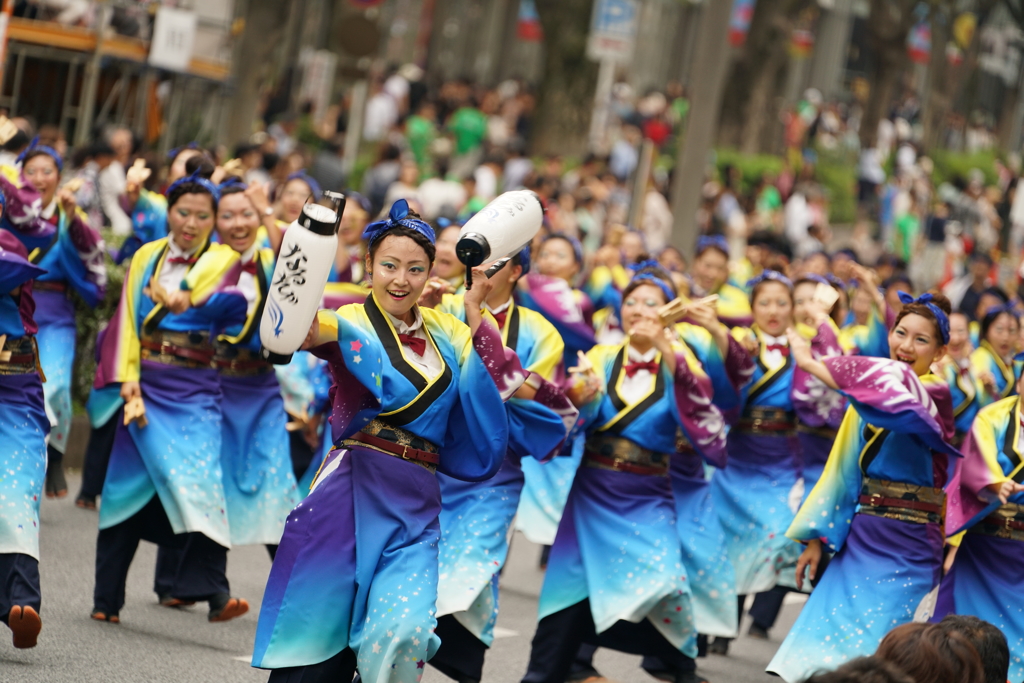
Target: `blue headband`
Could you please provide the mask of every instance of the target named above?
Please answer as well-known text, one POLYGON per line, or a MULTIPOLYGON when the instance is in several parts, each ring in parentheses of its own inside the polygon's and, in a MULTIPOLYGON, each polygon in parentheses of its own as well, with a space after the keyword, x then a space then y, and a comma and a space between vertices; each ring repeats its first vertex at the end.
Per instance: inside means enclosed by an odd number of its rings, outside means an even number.
POLYGON ((665 294, 666 303, 675 299, 676 297, 671 288, 664 280, 648 272, 636 275, 632 278, 630 284, 638 283, 655 285, 665 294))
POLYGON ((314 201, 319 201, 322 196, 322 191, 320 185, 310 176, 304 171, 304 170, 300 170, 291 174, 286 178, 285 185, 293 180, 301 180, 308 185, 314 197, 314 201))
POLYGON ((749 280, 746 284, 746 288, 751 290, 756 286, 764 282, 769 280, 777 282, 792 290, 793 284, 789 278, 782 274, 774 270, 765 269, 761 274, 749 280))
POLYGON ((1007 313, 1018 319, 1021 317, 1015 308, 1015 303, 1011 301, 1006 303, 988 308, 985 312, 983 318, 989 318, 990 316, 994 317, 1002 313, 1007 313))
POLYGON ((426 237, 431 244, 435 244, 435 234, 433 228, 423 220, 409 217, 409 206, 407 200, 399 199, 392 206, 389 212, 388 218, 368 224, 362 233, 362 237, 368 241, 368 246, 372 246, 376 242, 387 235, 389 231, 399 227, 404 227, 414 231, 426 237))
POLYGON ((800 277, 799 280, 806 281, 811 281, 820 284, 831 286, 829 280, 822 276, 814 274, 807 274, 800 277))
POLYGON ((717 249, 728 256, 729 252, 728 240, 722 235, 708 235, 697 238, 696 255, 700 255, 705 251, 711 248, 717 249))
POLYGON ((208 179, 200 175, 198 169, 190 175, 183 177, 171 184, 167 191, 166 196, 170 196, 177 188, 186 183, 193 183, 198 185, 208 192, 213 198, 215 202, 219 202, 220 196, 220 189, 208 179))
POLYGON ((828 282, 833 286, 838 288, 842 290, 845 290, 847 286, 840 278, 831 273, 827 273, 825 277, 828 282))
POLYGON ((184 145, 170 150, 167 154, 168 161, 173 162, 181 152, 188 150, 200 150, 198 142, 192 141, 184 145))
POLYGON ((933 295, 927 292, 916 299, 911 295, 901 290, 897 292, 900 301, 905 305, 914 304, 921 304, 927 307, 935 316, 939 330, 940 336, 944 345, 949 343, 950 333, 950 322, 946 313, 933 302, 933 295))
POLYGON ((648 269, 662 269, 661 265, 654 259, 646 259, 635 264, 630 268, 635 272, 639 272, 648 269))
POLYGON ((554 239, 561 239, 567 242, 571 245, 577 265, 583 265, 584 259, 583 249, 581 243, 574 237, 565 233, 558 232, 550 234, 544 238, 542 244, 554 239))
POLYGON ((440 230, 446 229, 452 226, 461 227, 461 223, 457 221, 444 216, 441 216, 437 218, 436 217, 435 222, 440 230))
POLYGON ((521 275, 525 275, 529 272, 531 264, 531 250, 530 245, 526 245, 518 254, 519 263, 522 268, 522 272, 521 275))
POLYGON ((243 189, 248 189, 248 184, 241 178, 237 176, 230 176, 218 185, 218 189, 222 192, 227 188, 237 186, 243 189))
POLYGON ((27 156, 33 152, 41 152, 46 154, 54 160, 59 172, 63 171, 63 160, 60 154, 53 148, 49 146, 40 144, 40 139, 37 135, 25 150, 22 151, 16 159, 16 163, 22 164, 27 156))

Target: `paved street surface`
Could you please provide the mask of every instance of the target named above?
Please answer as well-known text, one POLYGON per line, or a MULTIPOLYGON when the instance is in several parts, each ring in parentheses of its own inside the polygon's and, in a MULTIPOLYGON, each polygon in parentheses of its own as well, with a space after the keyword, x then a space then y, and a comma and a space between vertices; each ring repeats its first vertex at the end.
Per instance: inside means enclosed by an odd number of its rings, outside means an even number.
MULTIPOLYGON (((90 621, 97 514, 75 508, 72 501, 80 483, 77 477, 69 476, 71 496, 62 501, 43 501, 41 537, 44 629, 37 647, 28 651, 13 650, 7 629, 0 625, 0 680, 27 683, 111 683, 132 682, 241 683, 265 681, 268 674, 248 667, 259 605, 271 561, 263 547, 237 548, 230 553, 228 572, 234 594, 247 598, 253 609, 247 616, 224 624, 207 624, 205 604, 184 611, 159 607, 151 588, 156 546, 142 542, 129 576, 126 607, 121 612, 122 624, 114 625, 90 621)), ((543 575, 535 568, 540 549, 517 534, 503 584, 497 639, 487 658, 484 683, 517 683, 525 671, 536 615, 536 599, 543 575)), ((762 672, 799 609, 797 601, 786 606, 770 643, 744 638, 734 643, 729 657, 711 657, 699 660, 700 671, 714 683, 778 681, 762 672)), ((597 655, 596 666, 606 676, 622 683, 654 681, 638 668, 640 658, 602 650, 597 655)), ((425 683, 442 683, 449 680, 428 666, 425 683)))

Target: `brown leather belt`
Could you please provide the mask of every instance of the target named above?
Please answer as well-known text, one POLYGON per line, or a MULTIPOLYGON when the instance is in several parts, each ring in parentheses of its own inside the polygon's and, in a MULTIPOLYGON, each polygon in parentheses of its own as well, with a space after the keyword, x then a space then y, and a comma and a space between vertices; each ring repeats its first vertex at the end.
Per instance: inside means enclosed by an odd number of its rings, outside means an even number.
POLYGON ((921 524, 932 523, 941 523, 944 517, 946 500, 944 491, 940 489, 903 483, 865 478, 862 483, 861 494, 858 499, 860 506, 858 513, 921 524))
POLYGON ((140 339, 143 359, 165 364, 195 368, 211 368, 215 350, 209 345, 207 333, 195 333, 159 331, 150 336, 140 339))
POLYGON ((225 344, 219 342, 215 347, 215 354, 213 358, 213 364, 222 374, 234 376, 249 376, 265 374, 273 371, 273 366, 253 352, 248 349, 243 349, 225 344))
POLYGON ((414 463, 434 471, 440 462, 438 447, 430 442, 403 429, 392 426, 375 418, 364 429, 344 440, 342 444, 353 445, 360 444, 414 463))
POLYGON ((668 455, 645 448, 626 438, 604 434, 598 434, 587 439, 584 452, 586 466, 649 476, 667 476, 669 468, 669 460, 668 455))
POLYGON ((799 422, 796 428, 798 432, 819 437, 827 440, 834 441, 838 433, 838 430, 827 427, 812 427, 799 422))
POLYGON ((25 336, 20 338, 7 339, 2 350, 12 353, 8 360, 0 360, 0 375, 28 374, 39 371, 41 378, 42 374, 38 364, 38 353, 34 336, 25 336))
POLYGON ((1008 503, 1000 507, 991 515, 983 519, 972 527, 968 532, 1015 540, 1024 540, 1024 506, 1008 503))
POLYGON ((46 291, 60 293, 68 293, 68 287, 66 283, 58 281, 42 281, 36 280, 33 285, 33 291, 46 291))
POLYGON ((754 406, 744 409, 737 426, 740 431, 750 433, 764 433, 776 435, 791 435, 795 433, 796 427, 796 419, 794 413, 785 409, 763 406, 754 406))

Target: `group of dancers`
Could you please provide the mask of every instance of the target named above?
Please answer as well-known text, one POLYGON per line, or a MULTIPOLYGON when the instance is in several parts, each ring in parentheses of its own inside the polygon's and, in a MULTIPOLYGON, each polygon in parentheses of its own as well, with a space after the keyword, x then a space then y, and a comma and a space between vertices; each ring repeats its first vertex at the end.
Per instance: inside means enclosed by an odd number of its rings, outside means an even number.
MULTIPOLYGON (((206 602, 209 622, 225 622, 249 611, 226 580, 228 550, 235 545, 266 544, 273 562, 260 611, 252 661, 276 682, 419 681, 427 663, 461 683, 480 681, 499 611, 498 587, 513 527, 549 549, 525 683, 560 683, 599 675, 591 660, 599 646, 642 655, 642 668, 663 681, 701 682, 695 658, 710 651, 726 655, 750 595, 753 634, 766 636, 788 590, 811 594, 767 670, 792 683, 873 650, 899 624, 957 613, 977 615, 1001 628, 1010 642, 1012 680, 1024 679, 1024 617, 1015 605, 1024 527, 1018 312, 1002 300, 980 312, 975 326, 940 294, 911 295, 902 281, 880 283, 873 270, 822 254, 806 259, 792 281, 757 242, 730 279, 728 243, 721 237, 701 237, 689 277, 668 272, 652 260, 590 267, 576 238, 546 230, 490 277, 476 268, 469 288, 452 246, 454 225, 428 224, 402 199, 373 223, 356 195, 347 203, 335 265, 320 310, 292 363, 275 368, 262 358, 258 331, 284 232, 302 209, 227 174, 199 149, 176 150, 164 193, 145 191, 131 177, 126 197, 136 230, 118 253, 128 264, 116 315, 97 340, 97 370, 88 408, 92 428, 79 506, 99 508, 93 620, 120 622, 127 574, 140 539, 159 544, 153 591, 170 608, 206 602)), ((35 646, 42 626, 38 542, 40 497, 67 495, 59 461, 67 440, 75 333, 71 292, 91 306, 104 297, 106 247, 59 181, 62 160, 55 150, 36 144, 0 176, 3 218, 0 242, 0 613, 19 648, 35 646)), ((290 197, 320 198, 314 180, 296 173, 290 197)))

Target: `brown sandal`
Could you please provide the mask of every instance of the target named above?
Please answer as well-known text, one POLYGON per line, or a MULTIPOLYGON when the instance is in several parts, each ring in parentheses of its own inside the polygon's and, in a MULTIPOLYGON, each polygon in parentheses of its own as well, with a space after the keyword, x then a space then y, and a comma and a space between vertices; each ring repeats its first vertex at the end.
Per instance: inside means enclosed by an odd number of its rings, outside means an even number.
POLYGON ((11 608, 8 617, 8 624, 13 634, 13 647, 21 649, 35 648, 42 625, 40 616, 32 606, 22 606, 16 605, 11 608))
POLYGON ((249 608, 249 604, 245 599, 237 598, 230 598, 223 606, 218 609, 212 609, 208 616, 208 621, 212 623, 224 622, 241 616, 248 612, 249 608))
POLYGON ((102 621, 115 624, 119 624, 119 617, 117 614, 109 615, 103 612, 98 610, 94 610, 90 615, 93 620, 102 621))

